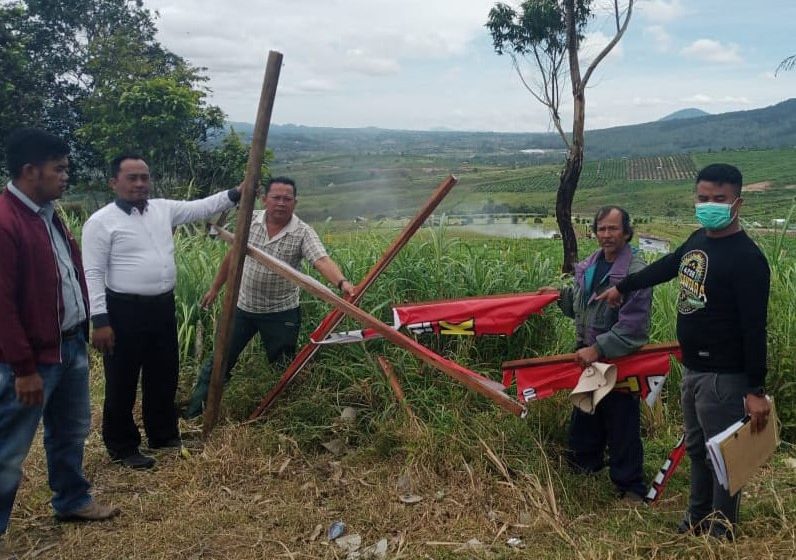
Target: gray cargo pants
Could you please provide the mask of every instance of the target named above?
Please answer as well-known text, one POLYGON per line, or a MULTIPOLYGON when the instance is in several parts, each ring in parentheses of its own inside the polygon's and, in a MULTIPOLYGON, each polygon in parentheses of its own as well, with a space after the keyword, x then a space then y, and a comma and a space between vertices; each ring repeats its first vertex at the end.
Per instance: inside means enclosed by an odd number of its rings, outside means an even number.
POLYGON ((686 521, 695 527, 711 516, 718 519, 723 518, 733 525, 737 523, 741 491, 732 497, 718 482, 707 454, 706 441, 745 416, 744 397, 748 390, 747 375, 701 372, 685 368, 681 391, 681 401, 684 419, 686 448, 691 462, 690 497, 686 521))

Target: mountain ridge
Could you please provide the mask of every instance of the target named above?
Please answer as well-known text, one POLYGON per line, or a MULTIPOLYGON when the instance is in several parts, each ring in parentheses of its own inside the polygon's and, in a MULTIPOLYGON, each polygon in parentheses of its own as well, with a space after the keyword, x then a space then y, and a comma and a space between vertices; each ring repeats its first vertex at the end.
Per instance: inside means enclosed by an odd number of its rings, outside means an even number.
MULTIPOLYGON (((520 133, 450 131, 422 131, 385 129, 376 127, 354 128, 317 127, 292 124, 273 124, 269 133, 269 146, 281 161, 333 153, 342 154, 386 154, 445 157, 476 162, 528 164, 562 159, 564 151, 560 136, 552 132, 520 133)), ((656 121, 586 131, 586 153, 588 158, 599 159, 730 149, 757 148, 772 148, 796 145, 796 97, 764 108, 714 114, 694 115, 689 118, 672 118, 677 112, 656 121)), ((250 123, 228 122, 246 140, 251 138, 253 127, 250 123)))

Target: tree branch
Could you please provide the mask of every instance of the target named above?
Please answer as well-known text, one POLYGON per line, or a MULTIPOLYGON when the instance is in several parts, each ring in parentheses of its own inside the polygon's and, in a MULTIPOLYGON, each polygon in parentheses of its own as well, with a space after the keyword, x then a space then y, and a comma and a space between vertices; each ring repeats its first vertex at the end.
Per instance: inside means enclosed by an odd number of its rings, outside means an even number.
POLYGON ((523 74, 516 57, 514 54, 511 54, 512 64, 523 85, 532 96, 540 103, 544 105, 549 107, 548 102, 538 94, 536 90, 527 82, 523 74))
POLYGON ((775 71, 775 76, 777 76, 780 71, 789 71, 793 69, 796 65, 796 55, 792 55, 784 59, 779 65, 775 71))
MULTIPOLYGON (((578 86, 581 92, 584 90, 593 72, 600 63, 610 52, 621 39, 628 26, 633 11, 634 0, 629 0, 627 9, 624 20, 613 38, 591 63, 578 86)), ((619 21, 619 8, 617 0, 615 0, 615 16, 619 21)))

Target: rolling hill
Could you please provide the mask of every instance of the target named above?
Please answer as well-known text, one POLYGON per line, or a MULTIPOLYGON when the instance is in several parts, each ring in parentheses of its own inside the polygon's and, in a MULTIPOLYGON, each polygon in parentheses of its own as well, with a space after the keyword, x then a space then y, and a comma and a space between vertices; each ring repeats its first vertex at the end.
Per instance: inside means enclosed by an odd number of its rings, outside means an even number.
MULTIPOLYGON (((330 154, 387 154, 425 156, 484 164, 507 164, 526 165, 561 160, 562 154, 560 138, 554 133, 515 133, 395 130, 376 128, 326 128, 288 124, 271 126, 269 145, 280 163, 330 154)), ((769 107, 711 115, 698 115, 688 108, 689 118, 676 118, 677 112, 656 122, 586 131, 587 158, 597 159, 751 148, 776 148, 796 145, 796 99, 790 99, 769 107)), ((250 138, 253 127, 250 123, 232 122, 228 125, 246 139, 250 138)))

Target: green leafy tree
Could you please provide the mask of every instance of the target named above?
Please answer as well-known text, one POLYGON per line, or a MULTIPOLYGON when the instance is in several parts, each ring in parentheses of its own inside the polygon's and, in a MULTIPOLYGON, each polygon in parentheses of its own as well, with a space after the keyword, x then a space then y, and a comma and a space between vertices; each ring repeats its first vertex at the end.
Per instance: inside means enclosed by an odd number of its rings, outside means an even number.
POLYGON ((206 109, 202 104, 203 93, 168 77, 157 77, 97 90, 94 95, 87 99, 86 113, 93 117, 77 131, 79 136, 94 147, 107 160, 124 151, 134 151, 146 157, 155 173, 160 176, 179 176, 189 169, 189 162, 193 154, 199 150, 199 144, 208 128, 219 127, 223 124, 223 117, 220 111, 206 109))
POLYGON ((190 163, 201 149, 209 131, 223 124, 223 115, 219 108, 206 104, 203 69, 193 67, 179 56, 164 48, 156 39, 157 30, 153 14, 138 0, 32 0, 0 2, 0 67, 3 71, 0 81, 0 137, 4 138, 9 130, 20 125, 42 126, 73 142, 73 166, 84 183, 93 176, 95 185, 105 188, 102 173, 105 161, 121 150, 136 149, 151 159, 156 173, 177 178, 191 177, 190 163))
POLYGON ((565 164, 560 174, 556 200, 556 219, 562 236, 564 272, 572 272, 578 257, 577 241, 572 223, 571 209, 583 165, 584 145, 586 87, 596 68, 622 38, 631 18, 634 0, 613 0, 612 16, 615 26, 614 34, 610 41, 586 66, 585 72, 581 73, 580 48, 588 24, 593 18, 595 1, 591 0, 525 0, 518 9, 503 3, 496 4, 490 11, 486 25, 492 37, 494 49, 498 55, 508 55, 523 85, 536 100, 547 108, 552 122, 567 149, 565 164), (569 82, 573 104, 572 129, 568 134, 564 129, 560 111, 561 102, 567 82, 569 82))

